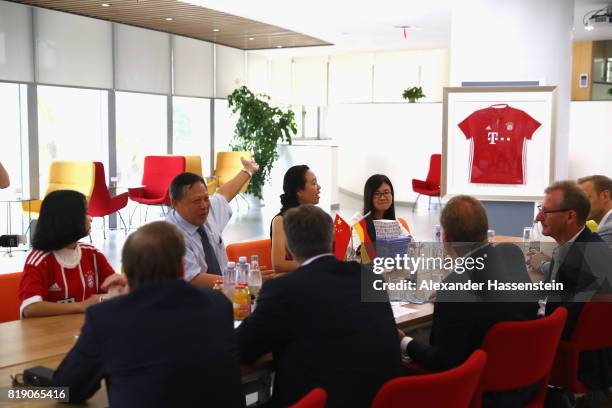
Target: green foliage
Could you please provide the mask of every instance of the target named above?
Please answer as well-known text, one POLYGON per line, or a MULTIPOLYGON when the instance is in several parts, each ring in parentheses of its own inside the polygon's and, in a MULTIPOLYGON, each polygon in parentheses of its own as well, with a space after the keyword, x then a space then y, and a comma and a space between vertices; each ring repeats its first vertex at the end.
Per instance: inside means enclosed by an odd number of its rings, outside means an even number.
POLYGON ((408 99, 411 103, 417 100, 425 97, 425 96, 421 87, 420 86, 418 87, 413 87, 405 89, 402 95, 404 99, 408 99))
POLYGON ((240 116, 236 125, 234 136, 231 145, 232 151, 249 151, 253 153, 254 159, 260 166, 259 170, 252 178, 247 191, 257 197, 262 198, 262 189, 265 182, 269 179, 273 163, 278 159, 277 144, 285 141, 291 144, 291 134, 297 134, 294 112, 290 110, 284 112, 280 109, 269 105, 270 97, 264 94, 254 95, 245 85, 234 90, 228 97, 229 106, 234 114, 239 112, 240 116))
POLYGON ((612 88, 609 88, 607 92, 609 95, 612 95, 612 88))

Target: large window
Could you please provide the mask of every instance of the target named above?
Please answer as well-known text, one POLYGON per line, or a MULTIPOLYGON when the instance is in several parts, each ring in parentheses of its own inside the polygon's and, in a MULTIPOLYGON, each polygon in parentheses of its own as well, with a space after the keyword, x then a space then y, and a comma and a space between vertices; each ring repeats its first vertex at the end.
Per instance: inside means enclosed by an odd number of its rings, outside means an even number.
POLYGON ((167 153, 167 96, 121 92, 116 92, 116 124, 117 174, 119 186, 132 186, 140 184, 142 178, 144 157, 148 155, 163 155, 167 153))
POLYGON ((233 114, 229 108, 227 100, 223 99, 214 99, 215 108, 214 112, 215 120, 215 138, 214 142, 215 150, 215 162, 216 160, 216 153, 222 151, 230 151, 230 144, 233 137, 235 128, 238 118, 238 114, 233 114))
POLYGON ((173 97, 173 154, 178 155, 194 155, 202 157, 203 174, 209 174, 210 162, 210 100, 203 98, 173 97))
POLYGON ((26 85, 15 84, 11 83, 0 83, 0 133, 4 142, 0 151, 0 161, 8 172, 11 182, 9 190, 17 194, 21 192, 27 193, 27 169, 28 156, 27 147, 27 89, 26 85))
POLYGON ((40 188, 41 196, 47 189, 49 168, 51 161, 64 160, 95 161, 102 162, 107 170, 108 166, 108 100, 107 91, 64 87, 38 86, 39 162, 40 188))
MULTIPOLYGON (((8 173, 10 180, 10 186, 0 194, 1 199, 10 199, 29 196, 29 191, 27 127, 27 85, 8 83, 0 83, 0 137, 2 141, 0 152, 0 161, 8 173)), ((15 203, 11 204, 10 221, 8 217, 8 203, 0 208, 0 234, 5 234, 8 230, 7 222, 11 223, 11 231, 16 232, 21 221, 21 210, 15 203)))

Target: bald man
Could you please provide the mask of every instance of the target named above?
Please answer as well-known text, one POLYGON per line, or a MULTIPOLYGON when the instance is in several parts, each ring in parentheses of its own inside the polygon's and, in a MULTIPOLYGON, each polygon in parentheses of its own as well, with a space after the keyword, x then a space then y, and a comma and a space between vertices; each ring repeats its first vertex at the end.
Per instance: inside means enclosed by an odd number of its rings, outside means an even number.
POLYGON ((106 380, 109 404, 115 407, 130 407, 135 406, 158 407, 180 406, 243 407, 245 402, 241 387, 238 349, 233 333, 233 307, 223 294, 189 284, 183 280, 185 246, 182 232, 171 224, 160 221, 145 225, 128 237, 122 252, 122 264, 131 290, 128 295, 116 297, 87 309, 84 326, 75 345, 58 368, 54 377, 55 386, 70 386, 70 402, 83 402, 99 390, 102 378, 106 380))

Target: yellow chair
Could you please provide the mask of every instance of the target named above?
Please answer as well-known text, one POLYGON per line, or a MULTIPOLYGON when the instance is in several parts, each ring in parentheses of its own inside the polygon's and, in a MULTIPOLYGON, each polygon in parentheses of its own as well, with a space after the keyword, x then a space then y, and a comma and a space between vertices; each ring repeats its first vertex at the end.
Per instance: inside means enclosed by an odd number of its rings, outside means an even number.
MULTIPOLYGON (((90 161, 55 161, 51 163, 49 171, 49 181, 45 196, 51 192, 59 190, 73 190, 78 191, 85 195, 88 202, 93 192, 95 176, 95 169, 94 162, 90 161)), ((32 219, 38 218, 40 211, 42 200, 22 201, 22 211, 32 219)))
POLYGON ((217 179, 213 177, 204 177, 202 169, 202 160, 200 156, 184 156, 186 163, 186 172, 190 172, 200 176, 205 179, 208 191, 211 195, 215 193, 217 186, 217 179))
POLYGON ((185 158, 186 166, 185 171, 188 172, 198 175, 201 177, 203 176, 202 171, 202 161, 200 156, 184 156, 185 158))
MULTIPOLYGON (((214 174, 218 179, 218 188, 234 177, 243 167, 240 158, 243 157, 246 159, 251 160, 252 157, 250 152, 240 151, 235 152, 218 152, 217 155, 216 166, 214 174)), ((246 192, 249 183, 247 181, 240 191, 242 193, 246 192)))

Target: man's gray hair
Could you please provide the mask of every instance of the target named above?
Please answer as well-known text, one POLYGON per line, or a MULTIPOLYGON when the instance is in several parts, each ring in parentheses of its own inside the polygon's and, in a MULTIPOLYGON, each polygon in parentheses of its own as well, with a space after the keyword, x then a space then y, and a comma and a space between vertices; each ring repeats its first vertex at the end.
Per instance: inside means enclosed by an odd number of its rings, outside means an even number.
POLYGON ((284 215, 283 225, 288 249, 293 255, 297 259, 305 260, 318 255, 332 252, 333 238, 333 222, 331 217, 319 207, 308 204, 289 209, 284 215))

